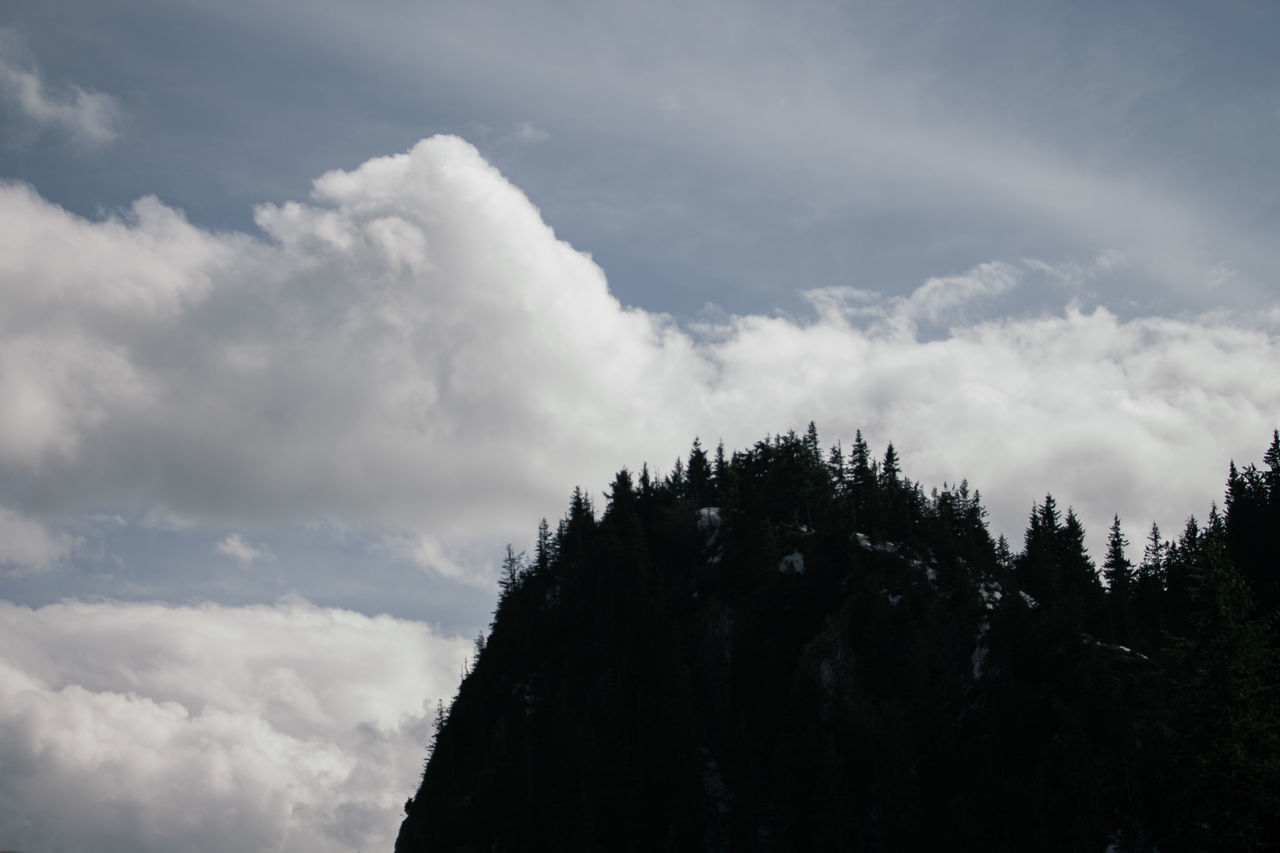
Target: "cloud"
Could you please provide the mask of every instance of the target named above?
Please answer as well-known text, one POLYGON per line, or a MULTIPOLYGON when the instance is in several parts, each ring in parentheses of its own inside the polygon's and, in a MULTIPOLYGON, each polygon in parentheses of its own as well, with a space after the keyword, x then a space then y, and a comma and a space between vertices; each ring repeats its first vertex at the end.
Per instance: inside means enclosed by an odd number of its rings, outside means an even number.
MULTIPOLYGON (((1115 511, 1136 543, 1152 518, 1171 531, 1221 491, 1227 457, 1256 461, 1280 412, 1280 311, 1130 318, 1072 303, 1044 314, 1002 313, 1003 301, 1036 286, 1070 297, 1076 281, 1106 287, 1127 269, 1112 253, 1067 264, 997 261, 927 280, 905 297, 835 287, 809 293, 812 317, 715 314, 696 327, 619 304, 596 263, 558 238, 531 202, 460 138, 432 137, 399 154, 319 177, 309 200, 259 207, 260 236, 207 232, 152 197, 99 222, 71 215, 20 184, 0 184, 0 479, 10 509, 0 510, 0 558, 24 572, 74 559, 76 524, 219 532, 215 551, 247 563, 270 556, 256 536, 292 524, 333 530, 458 583, 484 582, 503 538, 530 537, 539 516, 557 517, 573 484, 599 490, 619 466, 668 466, 696 435, 737 447, 816 419, 825 440, 849 439, 858 427, 876 447, 894 440, 907 472, 928 486, 966 478, 983 493, 995 527, 1018 539, 1030 504, 1050 491, 1081 514, 1096 550, 1115 511)), ((418 778, 433 698, 450 695, 468 640, 443 637, 420 623, 319 608, 298 600, 258 608, 69 602, 32 610, 0 602, 0 835, 9 844, 109 850, 390 848, 399 807, 418 778)))
POLYGON ((70 553, 75 540, 65 534, 58 535, 50 534, 43 525, 0 506, 0 574, 19 576, 47 570, 64 560, 70 553))
POLYGON ((317 850, 391 849, 404 803, 419 779, 435 698, 451 696, 470 641, 440 636, 422 623, 323 609, 295 599, 272 606, 235 608, 68 602, 33 610, 0 601, 0 803, 0 837, 17 849, 89 849, 111 851, 317 850))
POLYGON ((270 556, 270 552, 263 548, 257 548, 244 541, 239 533, 231 533, 217 544, 216 548, 218 552, 230 557, 243 565, 248 565, 259 559, 270 556))
POLYGON ((118 102, 113 96, 99 92, 87 91, 73 84, 53 90, 48 86, 36 68, 19 63, 14 56, 20 52, 18 39, 10 30, 0 30, 0 97, 4 97, 32 124, 43 129, 53 129, 66 134, 76 143, 89 148, 105 146, 118 137, 121 111, 118 102))
POLYGON ((0 422, 0 467, 50 519, 106 510, 132 518, 166 517, 245 531, 329 521, 363 530, 386 549, 455 579, 467 574, 466 542, 527 536, 540 516, 557 517, 574 483, 597 489, 621 466, 669 465, 695 434, 736 447, 815 418, 828 441, 862 428, 872 442, 895 441, 909 472, 929 485, 966 477, 993 500, 993 521, 1017 536, 1031 502, 1050 488, 1100 534, 1112 514, 1176 525, 1218 493, 1227 457, 1252 458, 1280 412, 1276 314, 1120 318, 1102 308, 999 317, 1002 298, 1021 290, 1078 281, 1109 287, 1127 268, 1114 252, 1064 265, 996 261, 925 282, 904 298, 835 288, 810 293, 815 318, 726 315, 689 330, 664 316, 621 306, 592 259, 558 239, 533 205, 464 140, 435 136, 402 153, 320 176, 309 200, 257 208, 262 237, 202 231, 153 198, 142 199, 126 214, 95 223, 70 215, 19 184, 0 188, 0 408, 20 415, 0 422))
MULTIPOLYGON (((1277 258, 1266 194, 1248 192, 1275 171, 1271 153, 1244 141, 1266 137, 1245 118, 1274 95, 1251 67, 1263 59, 1245 36, 1257 27, 1256 15, 1220 15, 1206 28, 1201 11, 1181 8, 1160 22, 1120 9, 1078 11, 1049 23, 1033 10, 977 10, 959 20, 946 3, 915 4, 908 11, 873 3, 737 4, 730 18, 720 5, 661 2, 623 5, 586 17, 569 8, 499 3, 414 6, 399 0, 378 0, 383 15, 298 1, 262 4, 228 0, 215 13, 289 39, 305 16, 308 36, 406 79, 442 79, 474 105, 535 116, 561 140, 581 140, 566 150, 560 168, 591 176, 567 194, 583 212, 575 224, 647 270, 660 263, 645 255, 677 245, 718 246, 709 263, 692 257, 679 268, 720 279, 718 228, 747 228, 757 244, 774 236, 759 224, 803 216, 840 232, 860 273, 877 269, 858 254, 881 256, 876 222, 888 218, 918 241, 922 256, 982 258, 984 251, 1022 256, 1053 246, 1088 255, 1109 246, 1125 251, 1133 273, 1128 290, 1156 303, 1213 304, 1203 285, 1224 258, 1239 272, 1228 288, 1238 298, 1266 303, 1277 258), (612 231, 657 184, 685 189, 670 229, 635 228, 634 251, 612 231), (1243 48, 1226 57, 1217 47, 1212 33, 1236 33, 1243 48), (1190 103, 1212 134, 1183 124, 1190 103), (936 252, 935 241, 954 245, 953 252, 936 252), (1137 39, 1155 26, 1162 38, 1137 39)), ((553 183, 573 186, 578 176, 565 175, 553 183)), ((737 247, 755 260, 768 255, 737 247)), ((902 240, 886 241, 899 256, 902 240)))
POLYGON ((529 121, 522 121, 517 125, 516 135, 519 140, 526 142, 545 142, 551 138, 550 133, 529 121))

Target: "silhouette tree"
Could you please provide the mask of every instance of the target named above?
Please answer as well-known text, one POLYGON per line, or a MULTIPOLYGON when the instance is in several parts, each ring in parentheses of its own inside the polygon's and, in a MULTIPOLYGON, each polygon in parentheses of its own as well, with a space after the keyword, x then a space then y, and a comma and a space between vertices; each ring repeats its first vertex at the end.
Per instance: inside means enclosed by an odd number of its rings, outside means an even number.
POLYGON ((1127 639, 1130 635, 1135 582, 1133 565, 1126 557, 1125 550, 1129 543, 1122 531, 1118 515, 1115 515, 1108 535, 1107 554, 1103 566, 1103 571, 1107 584, 1110 622, 1113 636, 1127 639))

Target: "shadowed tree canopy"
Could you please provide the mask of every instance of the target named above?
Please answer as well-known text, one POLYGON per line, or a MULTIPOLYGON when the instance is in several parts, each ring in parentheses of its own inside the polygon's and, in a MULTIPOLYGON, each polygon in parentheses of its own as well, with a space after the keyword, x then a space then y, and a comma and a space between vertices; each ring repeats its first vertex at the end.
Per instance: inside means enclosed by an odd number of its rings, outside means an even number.
POLYGON ((1176 541, 1165 542, 1154 525, 1136 569, 1117 516, 1100 572, 1086 550, 1083 524, 1050 495, 1032 508, 1020 553, 989 533, 980 496, 965 483, 925 491, 906 476, 892 444, 875 463, 861 434, 824 452, 812 423, 803 435, 774 436, 728 456, 720 444, 710 460, 698 441, 666 478, 620 471, 606 490, 603 513, 577 488, 559 525, 540 524, 533 560, 507 549, 491 635, 477 638, 475 659, 451 704, 441 706, 422 785, 407 805, 397 851, 562 850, 1266 850, 1280 845, 1280 754, 1273 586, 1278 553, 1273 525, 1280 455, 1275 438, 1263 458, 1269 469, 1229 467, 1225 514, 1212 507, 1204 527, 1191 518, 1176 541))

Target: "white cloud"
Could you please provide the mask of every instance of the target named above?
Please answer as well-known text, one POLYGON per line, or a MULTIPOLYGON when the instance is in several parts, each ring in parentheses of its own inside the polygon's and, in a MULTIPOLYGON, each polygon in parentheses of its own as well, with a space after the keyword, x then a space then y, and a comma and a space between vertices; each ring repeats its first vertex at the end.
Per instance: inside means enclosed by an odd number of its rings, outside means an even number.
POLYGON ((74 540, 66 534, 56 535, 50 533, 39 523, 0 506, 0 574, 19 576, 48 570, 67 557, 71 552, 74 540))
POLYGON ((442 637, 421 623, 319 608, 297 600, 270 606, 236 608, 69 602, 32 610, 0 601, 0 803, 0 838, 16 849, 89 849, 105 851, 317 850, 392 849, 404 799, 413 793, 420 775, 435 697, 451 696, 470 640, 442 637))
POLYGON ((270 552, 263 548, 255 547, 244 540, 239 533, 231 533, 217 544, 216 548, 218 552, 230 557, 243 565, 248 565, 260 559, 270 556, 270 552))
POLYGON ((557 517, 573 484, 599 489, 620 466, 668 465, 696 434, 736 447, 814 418, 830 441, 862 428, 874 443, 895 442, 910 473, 930 484, 967 477, 993 501, 993 519, 1016 536, 1031 501, 1050 488, 1100 534, 1111 515, 1176 524, 1218 493, 1227 457, 1255 457, 1280 411, 1277 330, 1267 315, 1120 319, 1103 310, 977 321, 1000 296, 1039 277, 1105 284, 1125 266, 1114 252, 1073 266, 995 262, 926 282, 908 297, 885 299, 845 288, 814 292, 817 319, 727 316, 691 336, 664 317, 620 306, 592 259, 557 239, 531 202, 461 139, 436 136, 403 153, 321 176, 309 202, 262 206, 256 214, 267 240, 201 231, 152 198, 137 203, 128 218, 92 223, 65 213, 20 185, 0 187, 0 408, 21 414, 0 423, 0 467, 62 515, 106 510, 132 517, 162 516, 250 531, 275 525, 327 521, 362 529, 390 549, 452 578, 466 574, 465 542, 527 536, 540 516, 557 517))
POLYGON ((119 136, 120 108, 116 99, 106 93, 87 91, 74 84, 55 89, 49 87, 34 67, 23 65, 14 58, 19 52, 19 41, 11 31, 0 30, 0 96, 10 101, 30 122, 41 128, 54 128, 66 134, 77 143, 87 147, 99 147, 113 142, 119 136))

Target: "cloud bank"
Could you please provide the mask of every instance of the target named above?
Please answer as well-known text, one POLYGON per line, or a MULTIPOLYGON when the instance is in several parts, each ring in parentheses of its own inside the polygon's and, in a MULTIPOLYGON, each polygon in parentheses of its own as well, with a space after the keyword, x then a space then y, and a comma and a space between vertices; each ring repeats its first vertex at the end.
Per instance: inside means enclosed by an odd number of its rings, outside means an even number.
POLYGON ((0 843, 8 849, 93 850, 124 853, 247 850, 314 851, 391 850, 403 805, 419 778, 436 697, 451 697, 470 641, 440 636, 420 623, 318 608, 296 599, 268 607, 173 607, 157 604, 65 603, 32 610, 0 601, 0 843))
POLYGON ((1115 253, 1061 267, 1038 261, 996 262, 925 282, 906 298, 836 288, 812 292, 813 317, 735 316, 684 328, 670 318, 620 305, 592 259, 558 239, 531 202, 462 139, 438 135, 402 153, 320 176, 308 201, 258 207, 261 236, 207 232, 151 197, 102 222, 72 216, 21 184, 0 185, 0 409, 0 466, 13 483, 8 509, 52 528, 88 512, 107 510, 135 519, 162 514, 243 531, 326 519, 411 539, 410 552, 457 577, 440 544, 469 538, 526 536, 540 515, 556 516, 574 483, 598 489, 618 467, 649 461, 664 470, 696 435, 734 447, 815 419, 828 442, 862 429, 877 445, 894 440, 910 473, 930 485, 965 477, 995 499, 992 519, 1016 535, 1032 500, 1050 488, 1099 534, 1114 511, 1144 526, 1152 515, 1174 525, 1218 494, 1227 457, 1254 458, 1280 416, 1276 313, 1122 319, 1069 304, 1057 313, 1001 317, 1000 299, 1012 291, 1085 276, 1096 289, 1125 270, 1115 253))

